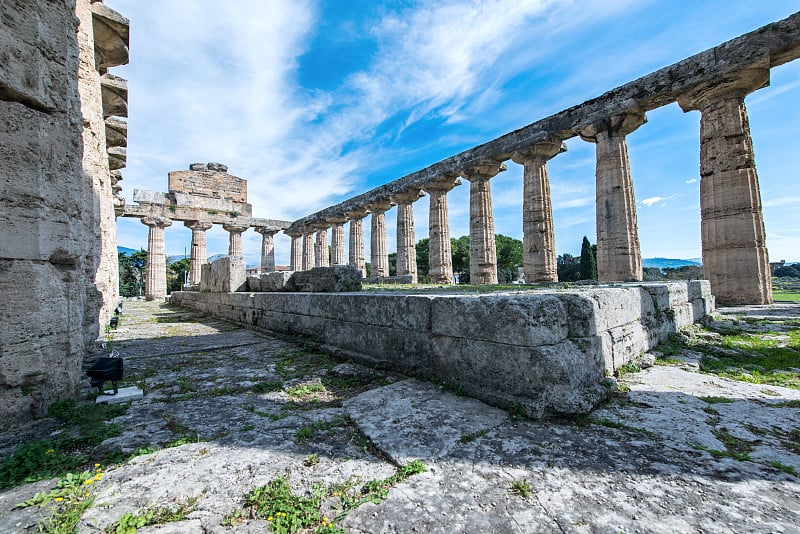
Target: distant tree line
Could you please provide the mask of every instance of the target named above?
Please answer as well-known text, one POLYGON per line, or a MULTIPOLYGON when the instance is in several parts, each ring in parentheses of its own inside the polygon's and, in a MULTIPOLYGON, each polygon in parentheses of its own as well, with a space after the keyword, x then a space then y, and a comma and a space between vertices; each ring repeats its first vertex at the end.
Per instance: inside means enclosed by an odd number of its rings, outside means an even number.
MULTIPOLYGON (((136 297, 144 295, 144 285, 147 251, 140 250, 129 254, 121 251, 118 256, 119 274, 119 283, 120 297, 136 297)), ((184 258, 166 266, 167 286, 167 292, 180 291, 189 269, 189 258, 184 258)))
POLYGON ((800 278, 800 264, 795 264, 791 265, 785 265, 775 270, 773 276, 781 278, 785 277, 800 278))

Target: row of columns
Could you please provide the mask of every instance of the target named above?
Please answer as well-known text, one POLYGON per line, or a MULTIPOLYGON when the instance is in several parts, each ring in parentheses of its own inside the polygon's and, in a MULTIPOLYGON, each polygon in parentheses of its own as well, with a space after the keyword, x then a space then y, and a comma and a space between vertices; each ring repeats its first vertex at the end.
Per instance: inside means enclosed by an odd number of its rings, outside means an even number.
MULTIPOLYGON (((704 268, 719 303, 771 303, 771 289, 758 182, 744 96, 768 83, 769 69, 751 69, 711 86, 700 88, 677 99, 684 111, 701 110, 701 219, 704 268)), ((385 211, 397 204, 397 274, 417 277, 412 203, 420 197, 422 189, 430 195, 429 231, 430 253, 429 275, 432 283, 451 283, 453 278, 446 194, 459 183, 459 175, 470 183, 470 275, 472 283, 497 284, 497 265, 490 179, 507 168, 501 161, 488 160, 454 175, 445 176, 387 199, 382 199, 323 223, 325 229, 318 229, 316 251, 311 245, 311 228, 306 228, 301 266, 299 260, 299 234, 292 234, 292 269, 324 265, 330 256, 333 265, 344 265, 342 226, 346 219, 350 222, 350 265, 364 271, 364 243, 362 219, 371 212, 371 276, 388 276, 385 211), (329 257, 325 231, 332 224, 333 232, 329 257)), ((633 109, 585 125, 577 131, 583 140, 596 144, 596 206, 597 266, 599 281, 640 281, 643 277, 634 193, 626 137, 647 121, 644 111, 633 109)), ((523 231, 524 272, 527 283, 557 281, 556 253, 547 161, 566 150, 563 140, 553 137, 511 154, 511 160, 524 166, 523 231)))
MULTIPOLYGON (((150 300, 166 297, 166 263, 164 229, 172 225, 173 221, 168 218, 159 216, 146 216, 141 218, 141 222, 149 227, 147 259, 145 277, 145 299, 150 300)), ((184 225, 192 231, 188 285, 200 284, 201 266, 207 263, 206 238, 205 232, 213 226, 211 222, 197 221, 184 221, 184 225)), ((261 272, 275 272, 274 242, 273 236, 281 230, 275 228, 258 226, 254 229, 262 235, 261 260, 261 272)), ((223 228, 230 233, 228 256, 242 256, 242 233, 249 229, 248 225, 223 224, 223 228)))

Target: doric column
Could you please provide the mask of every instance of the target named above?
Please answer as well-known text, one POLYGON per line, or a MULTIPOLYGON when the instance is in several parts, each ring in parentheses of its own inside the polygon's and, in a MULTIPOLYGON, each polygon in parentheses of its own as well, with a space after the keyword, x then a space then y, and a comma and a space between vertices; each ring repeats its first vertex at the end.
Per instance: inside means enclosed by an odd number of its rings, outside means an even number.
POLYGON ((507 169, 504 163, 491 160, 463 172, 461 176, 470 182, 470 284, 498 284, 495 236, 492 209, 490 179, 500 172, 507 169))
POLYGON ((169 227, 172 223, 171 219, 155 216, 142 217, 141 222, 149 227, 148 244, 145 285, 145 296, 146 300, 153 300, 162 298, 166 296, 166 266, 164 232, 164 228, 169 227))
POLYGON ((330 265, 327 235, 327 225, 317 225, 316 227, 315 254, 315 267, 326 267, 330 265))
POLYGON ((262 273, 275 272, 274 236, 281 229, 261 226, 255 227, 255 231, 262 234, 261 261, 260 267, 262 273))
POLYGON ((393 205, 387 200, 382 200, 368 204, 367 207, 371 213, 371 260, 370 277, 385 277, 389 276, 387 233, 385 213, 393 205))
POLYGON ((710 281, 712 292, 721 305, 772 304, 772 291, 768 255, 766 245, 759 184, 747 112, 744 101, 746 95, 769 84, 769 68, 755 68, 742 71, 722 80, 716 80, 713 87, 701 87, 679 97, 678 101, 684 111, 701 110, 700 131, 700 197, 703 267, 706 278, 710 281))
POLYGON ((192 221, 185 221, 184 225, 192 230, 192 235, 188 284, 191 285, 199 285, 201 277, 201 266, 207 262, 206 237, 205 232, 214 225, 208 222, 192 221))
POLYGON ((297 271, 302 269, 303 255, 303 242, 302 238, 303 234, 301 232, 293 230, 284 230, 284 233, 291 238, 290 259, 290 271, 297 271))
POLYGON ((247 230, 250 226, 238 224, 223 224, 223 229, 229 232, 229 247, 228 254, 230 257, 237 256, 243 256, 242 243, 242 239, 241 234, 247 230))
POLYGON ((453 278, 452 257, 447 204, 447 193, 462 182, 456 177, 444 177, 425 184, 423 188, 429 195, 430 199, 429 216, 429 277, 432 284, 453 284, 453 278))
POLYGON ((346 217, 343 216, 339 217, 333 217, 326 219, 332 224, 331 235, 331 265, 347 265, 347 259, 345 254, 344 239, 344 231, 343 224, 347 221, 346 217))
POLYGON ((303 247, 302 266, 302 270, 309 270, 314 267, 316 263, 315 256, 315 246, 313 228, 309 226, 303 228, 303 247))
POLYGON ((345 215, 349 221, 349 265, 361 271, 363 277, 366 277, 365 255, 364 248, 363 223, 363 219, 368 212, 364 209, 350 210, 345 215))
POLYGON ((641 255, 638 234, 635 200, 627 148, 626 136, 634 131, 646 121, 644 112, 632 111, 614 116, 585 127, 581 131, 581 138, 588 142, 596 143, 596 207, 597 263, 598 280, 602 282, 617 281, 641 281, 643 276, 641 255))
POLYGON ((557 154, 566 151, 566 145, 559 140, 554 139, 550 141, 537 143, 528 149, 514 153, 512 157, 513 161, 524 166, 523 223, 523 270, 526 283, 545 282, 558 282, 557 263, 549 179, 546 162, 557 154))
POLYGON ((413 208, 412 203, 420 199, 421 193, 420 188, 411 188, 406 192, 392 196, 392 200, 397 206, 397 238, 396 270, 398 276, 412 276, 412 283, 417 283, 417 260, 416 256, 413 208))

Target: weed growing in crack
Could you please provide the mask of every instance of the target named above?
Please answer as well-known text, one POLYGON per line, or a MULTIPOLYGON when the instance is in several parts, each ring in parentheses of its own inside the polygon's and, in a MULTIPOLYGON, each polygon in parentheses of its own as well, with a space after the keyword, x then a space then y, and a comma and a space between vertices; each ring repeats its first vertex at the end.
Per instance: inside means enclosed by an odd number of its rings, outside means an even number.
POLYGON ((533 491, 529 484, 527 480, 523 479, 513 480, 508 490, 511 493, 519 496, 523 498, 527 498, 533 494, 533 491))

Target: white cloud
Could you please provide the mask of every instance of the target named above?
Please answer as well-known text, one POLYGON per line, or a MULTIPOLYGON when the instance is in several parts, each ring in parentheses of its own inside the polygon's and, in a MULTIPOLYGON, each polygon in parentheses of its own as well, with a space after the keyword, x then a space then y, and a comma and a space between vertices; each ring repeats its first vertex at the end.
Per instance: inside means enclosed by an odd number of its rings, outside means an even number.
POLYGON ((788 196, 786 197, 779 197, 770 199, 762 202, 762 207, 770 207, 788 204, 800 203, 800 196, 788 196))
POLYGON ((676 198, 676 195, 672 195, 667 197, 655 196, 644 199, 640 201, 640 207, 642 206, 647 207, 651 207, 656 204, 663 203, 668 200, 676 198))
POLYGON ((686 184, 693 184, 698 182, 698 179, 696 178, 692 178, 690 179, 685 181, 686 184))

